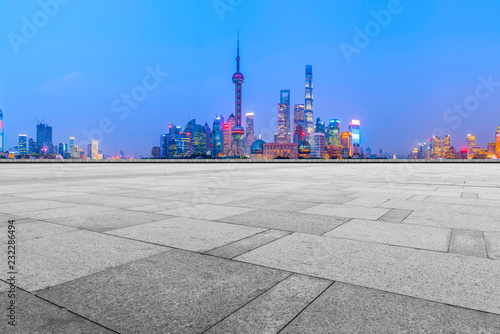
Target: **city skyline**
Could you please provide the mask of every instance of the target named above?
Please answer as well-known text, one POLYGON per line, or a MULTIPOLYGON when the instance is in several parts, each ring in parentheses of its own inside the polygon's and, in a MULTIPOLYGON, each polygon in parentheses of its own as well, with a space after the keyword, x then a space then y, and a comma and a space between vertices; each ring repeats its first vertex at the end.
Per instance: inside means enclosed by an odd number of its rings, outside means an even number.
MULTIPOLYGON (((266 130, 267 142, 273 141, 268 134, 277 130, 277 94, 284 89, 290 89, 290 109, 297 104, 303 104, 303 66, 310 63, 314 68, 314 122, 318 116, 325 122, 340 118, 345 126, 352 118, 363 121, 363 146, 403 155, 435 135, 442 137, 448 133, 457 140, 456 147, 466 146, 466 134, 475 133, 481 146, 486 147, 490 141, 491 124, 500 124, 497 109, 500 99, 497 88, 500 75, 497 64, 500 37, 493 34, 494 14, 500 5, 490 0, 473 6, 465 2, 444 1, 436 4, 401 1, 390 20, 368 44, 346 58, 345 45, 356 46, 356 27, 363 29, 374 21, 376 16, 389 10, 389 2, 338 4, 313 3, 303 7, 303 1, 243 2, 220 15, 211 3, 184 3, 176 0, 165 4, 150 2, 143 6, 132 2, 121 10, 121 19, 111 14, 112 5, 89 2, 84 4, 73 2, 60 6, 58 13, 28 43, 19 45, 17 54, 8 39, 1 45, 7 67, 0 78, 0 108, 4 111, 5 149, 16 146, 19 134, 34 135, 33 117, 52 119, 55 142, 65 142, 73 135, 79 142, 98 128, 103 119, 110 120, 113 131, 103 134, 101 146, 107 155, 124 149, 130 155, 150 156, 150 146, 158 145, 158 133, 165 133, 170 123, 185 125, 192 118, 210 123, 216 113, 229 117, 234 106, 232 83, 227 82, 227 74, 234 72, 234 36, 239 26, 243 42, 245 83, 245 102, 242 113, 254 113, 256 136, 259 128, 266 130), (167 74, 136 108, 113 109, 113 103, 142 83, 144 78, 155 71, 167 74), (119 27, 133 35, 128 43, 113 29, 104 28, 106 14, 119 27), (315 26, 307 14, 300 28, 293 25, 298 7, 315 17, 315 22, 326 22, 315 26), (266 19, 280 8, 290 20, 280 26, 266 19), (91 22, 76 16, 79 12, 88 14, 98 28, 82 31, 91 22), (140 52, 132 52, 128 57, 119 55, 138 42, 144 49, 140 52), (183 23, 172 14, 181 11, 196 14, 183 17, 183 23), (89 14, 98 5, 104 14, 95 17, 89 14), (258 14, 263 5, 267 11, 261 19, 258 14), (98 51, 102 57, 89 56, 92 50, 98 51), (260 23, 255 30, 250 29, 256 19, 260 23), (129 27, 124 26, 132 16, 135 20, 129 27), (171 20, 160 19, 161 14, 167 14, 171 20), (444 16, 445 8, 453 9, 444 16), (189 23, 196 28, 188 31, 189 23), (283 47, 276 49, 277 40, 283 47)), ((38 4, 4 3, 5 11, 13 14, 5 19, 5 37, 11 33, 22 34, 23 17, 30 19, 42 9, 38 4)))

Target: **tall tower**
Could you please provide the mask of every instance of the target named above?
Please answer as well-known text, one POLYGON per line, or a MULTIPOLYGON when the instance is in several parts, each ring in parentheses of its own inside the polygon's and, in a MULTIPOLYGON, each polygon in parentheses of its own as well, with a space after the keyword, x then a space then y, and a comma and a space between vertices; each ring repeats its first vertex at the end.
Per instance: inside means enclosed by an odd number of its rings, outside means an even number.
POLYGON ((247 113, 246 114, 246 148, 248 153, 250 153, 250 150, 252 145, 255 140, 254 123, 254 114, 253 112, 249 112, 247 113))
POLYGON ((3 119, 3 113, 1 109, 0 112, 0 152, 4 152, 4 136, 3 119))
POLYGON ((307 136, 314 132, 313 119, 313 97, 312 66, 310 65, 306 65, 305 93, 305 127, 307 136))
POLYGON ((352 120, 350 124, 349 123, 349 128, 351 133, 353 150, 352 155, 353 158, 359 158, 361 157, 360 144, 360 121, 358 120, 352 120))
POLYGON ((235 157, 240 157, 244 156, 244 150, 242 146, 242 139, 244 135, 244 130, 242 126, 241 118, 242 104, 242 85, 244 81, 244 77, 240 70, 239 42, 239 33, 238 31, 237 50, 237 71, 233 74, 232 80, 235 85, 235 104, 236 124, 232 128, 231 132, 233 139, 228 155, 231 155, 232 152, 235 157))
POLYGON ((304 113, 305 105, 301 104, 296 104, 294 107, 294 120, 293 133, 295 134, 297 127, 300 126, 303 128, 305 124, 305 119, 304 113))
MULTIPOLYGON (((500 157, 500 125, 499 125, 496 132, 496 155, 499 159, 500 157)), ((0 112, 0 117, 1 115, 1 110, 0 112)))
POLYGON ((290 90, 280 90, 280 103, 278 106, 278 143, 289 143, 291 135, 290 120, 290 90))

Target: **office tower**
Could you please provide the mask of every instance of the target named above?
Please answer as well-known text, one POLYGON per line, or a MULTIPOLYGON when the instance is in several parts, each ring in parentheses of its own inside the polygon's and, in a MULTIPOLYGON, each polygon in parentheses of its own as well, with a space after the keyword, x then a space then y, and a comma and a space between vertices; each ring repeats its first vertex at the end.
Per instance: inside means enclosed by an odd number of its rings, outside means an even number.
POLYGON ((169 134, 162 134, 160 140, 160 150, 161 150, 160 154, 163 159, 166 159, 168 156, 168 148, 169 138, 170 138, 169 134))
POLYGON ((254 113, 250 112, 246 114, 246 140, 245 142, 246 146, 246 150, 249 154, 250 153, 252 145, 255 140, 254 123, 254 113))
POLYGON ((361 157, 360 146, 360 121, 358 120, 352 120, 350 124, 349 125, 349 129, 351 133, 352 143, 353 148, 352 153, 352 157, 355 158, 359 158, 361 157))
POLYGON ((316 121, 316 127, 315 132, 320 133, 325 133, 325 126, 324 121, 323 123, 319 117, 318 117, 316 121))
POLYGON ((4 145, 5 147, 4 140, 4 134, 3 117, 3 113, 1 109, 0 111, 0 152, 4 152, 4 145))
POLYGON ((98 141, 96 140, 92 140, 92 147, 91 158, 93 159, 97 159, 99 158, 99 154, 98 141))
POLYGON ((209 126, 207 122, 206 122, 204 126, 205 130, 205 141, 206 145, 205 152, 207 155, 210 151, 211 153, 211 143, 212 131, 209 126))
POLYGON ((67 150, 67 144, 62 142, 63 143, 59 143, 58 148, 58 154, 62 156, 63 158, 66 154, 67 150))
POLYGON ((456 159, 456 152, 453 146, 452 145, 448 151, 447 155, 447 159, 456 159))
POLYGON ((305 126, 305 105, 303 104, 296 104, 294 107, 294 118, 293 133, 295 134, 297 126, 302 126, 303 130, 305 126))
POLYGON ((218 158, 222 157, 223 149, 223 132, 221 129, 221 117, 223 121, 223 116, 216 116, 213 123, 212 142, 212 157, 214 158, 218 158))
POLYGON ((192 137, 192 154, 197 155, 204 155, 207 153, 206 146, 207 146, 206 141, 206 130, 205 126, 198 124, 194 124, 193 128, 192 137))
POLYGON ((70 137, 69 144, 69 149, 71 152, 74 151, 75 143, 75 137, 70 137))
POLYGON ((442 154, 440 155, 444 158, 448 159, 448 153, 451 147, 451 142, 450 135, 445 135, 443 139, 442 150, 442 154))
POLYGON ((474 146, 476 146, 476 139, 475 135, 467 134, 467 148, 469 149, 474 146))
POLYGON ((327 144, 330 145, 340 146, 341 145, 340 140, 340 134, 341 136, 340 129, 340 120, 338 119, 330 119, 329 123, 328 132, 328 140, 329 140, 327 144))
POLYGON ((37 126, 37 141, 36 143, 38 150, 42 151, 47 154, 53 153, 52 152, 52 146, 53 148, 52 139, 52 127, 44 123, 38 123, 37 126))
POLYGON ((436 136, 435 136, 431 139, 430 148, 431 152, 430 154, 430 158, 434 159, 438 159, 441 158, 442 154, 442 150, 441 141, 440 137, 436 136))
POLYGON ((467 147, 468 151, 467 158, 470 159, 474 158, 474 157, 478 152, 480 148, 481 147, 476 146, 476 139, 475 135, 467 134, 467 147))
POLYGON ((87 144, 87 153, 86 155, 88 159, 92 159, 92 144, 87 144))
POLYGON ((488 143, 487 146, 487 157, 490 158, 494 156, 496 156, 496 143, 488 143))
POLYGON ((314 132, 313 127, 313 84, 312 65, 306 65, 305 93, 305 131, 307 136, 314 132))
POLYGON ((152 147, 151 156, 154 159, 159 159, 160 157, 160 147, 152 147))
POLYGON ((35 144, 34 139, 33 141, 32 137, 29 137, 28 142, 29 140, 29 154, 34 154, 36 153, 35 144))
POLYGON ((19 134, 19 153, 22 155, 26 155, 28 154, 27 145, 28 139, 27 135, 23 134, 19 134))
POLYGON ((236 115, 235 120, 235 125, 231 127, 232 142, 228 151, 228 155, 232 154, 237 157, 241 157, 245 155, 244 150, 242 146, 242 139, 244 135, 244 130, 241 125, 242 93, 242 85, 244 81, 244 77, 240 70, 239 42, 239 34, 238 32, 237 53, 237 71, 233 75, 232 80, 235 85, 235 111, 236 115))
POLYGON ((235 116, 231 114, 224 125, 223 132, 223 156, 228 156, 229 154, 232 141, 232 130, 236 123, 235 116))
MULTIPOLYGON (((352 136, 351 132, 343 132, 341 135, 340 143, 343 150, 342 152, 342 156, 343 158, 352 157, 353 155, 353 143, 352 136)), ((370 149, 370 153, 371 155, 371 151, 370 149)))
POLYGON ((325 152, 325 133, 323 132, 315 132, 310 135, 310 146, 311 152, 310 154, 311 158, 322 158, 325 152))
POLYGON ((290 90, 280 90, 280 102, 278 106, 278 143, 290 143, 290 133, 291 129, 290 124, 290 90))
POLYGON ((367 158, 371 158, 372 154, 372 152, 371 148, 368 147, 365 151, 365 157, 367 158))
POLYGON ((500 157, 500 125, 499 125, 496 132, 496 155, 499 159, 500 157))
POLYGON ((294 143, 299 143, 306 140, 306 134, 304 129, 302 125, 298 125, 295 130, 294 135, 294 143))

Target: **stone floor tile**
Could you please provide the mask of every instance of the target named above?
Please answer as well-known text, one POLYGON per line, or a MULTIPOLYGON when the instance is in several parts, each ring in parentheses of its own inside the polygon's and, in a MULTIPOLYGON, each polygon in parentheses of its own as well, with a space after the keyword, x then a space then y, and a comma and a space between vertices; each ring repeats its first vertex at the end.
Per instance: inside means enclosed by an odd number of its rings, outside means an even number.
POLYGON ((346 205, 360 206, 371 207, 376 207, 381 204, 387 201, 387 199, 381 198, 363 197, 359 197, 357 198, 352 200, 346 203, 346 205))
POLYGON ((52 199, 55 201, 78 204, 94 205, 110 207, 115 208, 126 208, 136 206, 141 206, 157 204, 162 202, 162 200, 145 198, 131 197, 120 196, 108 194, 94 194, 90 195, 85 195, 65 197, 58 197, 52 199))
POLYGON ((232 207, 243 207, 257 209, 277 210, 282 211, 291 212, 295 212, 299 211, 316 206, 318 204, 313 202, 299 201, 293 201, 285 200, 282 198, 279 197, 275 198, 256 198, 238 201, 233 202, 226 204, 232 207))
POLYGON ((374 208, 358 206, 338 205, 325 204, 321 204, 314 207, 301 211, 301 213, 309 214, 322 215, 332 216, 361 219, 374 220, 378 219, 391 210, 384 208, 374 208))
POLYGON ((18 214, 22 213, 31 212, 39 210, 45 210, 57 208, 67 208, 75 205, 71 203, 65 203, 56 201, 42 200, 29 200, 25 201, 8 203, 0 203, 0 212, 8 214, 20 215, 18 214))
POLYGON ((223 205, 198 204, 193 206, 177 208, 158 212, 158 213, 162 214, 185 217, 208 220, 218 220, 227 217, 252 211, 253 210, 248 208, 234 207, 223 205))
POLYGON ((412 210, 397 209, 392 209, 384 215, 378 219, 380 221, 395 223, 400 223, 407 217, 412 213, 412 210))
POLYGON ((165 200, 164 202, 157 204, 143 206, 133 207, 129 208, 129 210, 139 211, 146 212, 157 212, 180 208, 188 206, 193 206, 193 204, 188 202, 184 202, 172 200, 165 200))
POLYGON ((488 257, 494 259, 500 259, 500 232, 484 232, 485 241, 487 249, 488 257))
MULTIPOLYGON (((15 238, 17 242, 25 241, 52 235, 76 231, 76 229, 70 227, 53 224, 47 222, 41 221, 32 221, 26 223, 20 224, 15 223, 15 238)), ((8 239, 6 233, 5 236, 0 238, 0 244, 7 244, 9 239, 8 239)))
POLYGON ((451 253, 464 255, 469 256, 483 257, 485 258, 487 257, 485 241, 483 232, 474 230, 469 230, 453 229, 453 231, 450 242, 449 247, 449 252, 451 253))

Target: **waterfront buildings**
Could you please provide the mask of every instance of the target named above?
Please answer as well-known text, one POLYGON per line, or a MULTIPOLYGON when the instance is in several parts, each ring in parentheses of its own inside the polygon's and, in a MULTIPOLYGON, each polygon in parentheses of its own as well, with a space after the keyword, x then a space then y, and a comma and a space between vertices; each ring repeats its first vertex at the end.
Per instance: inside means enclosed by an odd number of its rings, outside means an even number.
POLYGON ((254 120, 254 114, 253 112, 250 112, 246 113, 246 128, 245 147, 247 152, 250 153, 251 147, 254 141, 255 141, 254 120))
POLYGON ((496 157, 499 158, 500 158, 500 125, 499 125, 496 132, 495 136, 496 140, 496 157))
POLYGON ((153 147, 152 148, 151 153, 151 157, 154 159, 159 159, 160 157, 160 147, 155 147, 157 146, 153 147))
POLYGON ((441 138, 437 136, 433 136, 431 139, 430 143, 431 157, 433 159, 437 159, 441 158, 442 147, 441 138))
POLYGON ((325 123, 321 121, 322 120, 318 117, 316 120, 316 124, 315 131, 317 133, 325 133, 325 123))
MULTIPOLYGON (((342 153, 342 157, 345 158, 352 157, 353 155, 352 135, 350 132, 343 132, 341 135, 340 145, 343 149, 342 153)), ((371 151, 370 149, 370 153, 371 155, 371 151)))
POLYGON ((323 132, 315 132, 310 135, 310 154, 311 158, 323 158, 323 157, 325 153, 325 133, 323 132))
POLYGON ((212 138, 212 157, 214 158, 218 158, 222 157, 223 151, 223 132, 221 129, 221 124, 223 124, 224 120, 224 116, 216 116, 213 123, 212 138))
POLYGON ((223 132, 223 156, 228 156, 232 142, 232 130, 236 123, 235 116, 231 114, 224 125, 223 132))

